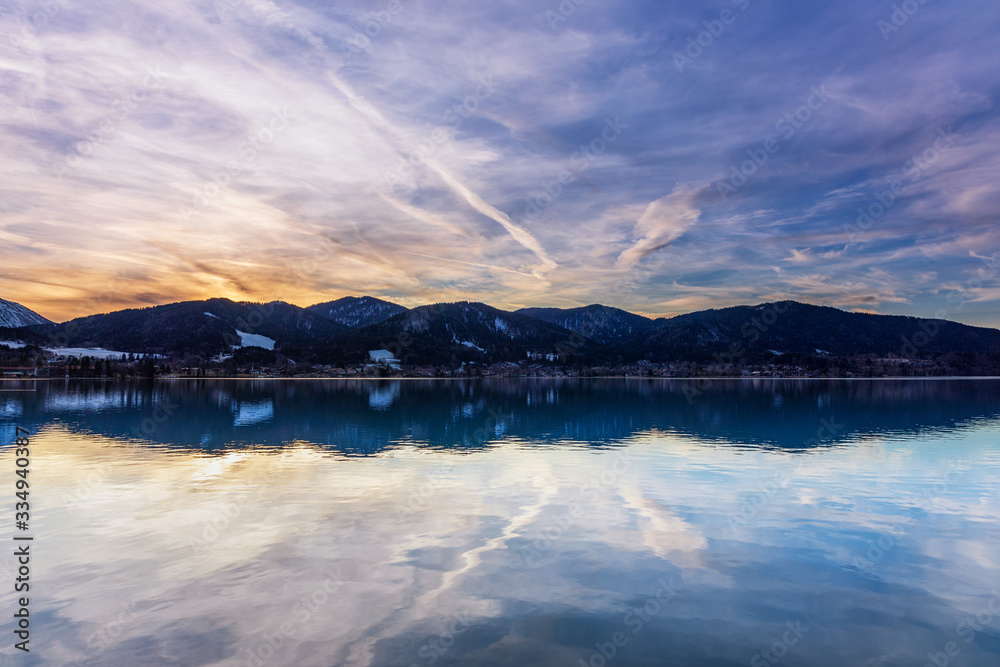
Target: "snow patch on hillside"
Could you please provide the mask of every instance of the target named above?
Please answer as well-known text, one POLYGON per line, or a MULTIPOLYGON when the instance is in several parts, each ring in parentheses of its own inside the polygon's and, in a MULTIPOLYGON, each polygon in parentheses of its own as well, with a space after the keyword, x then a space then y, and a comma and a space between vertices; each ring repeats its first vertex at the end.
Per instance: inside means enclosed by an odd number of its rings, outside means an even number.
MULTIPOLYGON (((119 359, 124 355, 127 357, 129 353, 125 352, 104 349, 99 347, 93 348, 85 348, 76 347, 72 348, 43 348, 57 355, 67 357, 80 357, 87 356, 91 358, 108 359, 119 359)), ((160 359, 163 355, 148 355, 160 359)), ((138 357, 144 356, 142 355, 135 355, 138 357)))
POLYGON ((236 349, 243 347, 255 346, 270 350, 274 350, 276 341, 265 336, 243 332, 236 330, 241 339, 241 345, 233 347, 236 349))
MULTIPOLYGON (((120 351, 106 349, 98 347, 91 348, 81 347, 73 347, 57 348, 45 347, 44 350, 59 356, 66 357, 75 357, 80 358, 86 356, 95 359, 111 359, 118 360, 123 356, 128 357, 129 353, 120 351)), ((4 345, 14 349, 24 348, 27 344, 17 341, 0 341, 0 345, 4 345)), ((155 358, 166 358, 162 355, 146 355, 133 353, 137 359, 145 356, 149 356, 155 358)))

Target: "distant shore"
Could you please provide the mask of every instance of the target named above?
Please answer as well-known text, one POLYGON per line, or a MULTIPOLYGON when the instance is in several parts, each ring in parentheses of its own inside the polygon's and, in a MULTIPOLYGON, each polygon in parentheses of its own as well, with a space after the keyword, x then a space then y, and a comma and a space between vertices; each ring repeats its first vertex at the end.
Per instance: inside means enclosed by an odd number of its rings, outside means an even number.
POLYGON ((787 375, 765 376, 669 376, 611 375, 578 375, 462 376, 423 376, 403 375, 379 377, 375 376, 335 376, 307 375, 298 376, 224 375, 197 376, 177 375, 159 375, 152 378, 133 376, 117 377, 69 376, 1 376, 0 382, 51 381, 61 381, 70 380, 112 382, 146 382, 168 380, 221 380, 230 381, 263 380, 267 381, 300 380, 395 381, 401 380, 440 381, 471 380, 648 380, 662 380, 696 382, 710 381, 799 380, 812 380, 816 381, 837 380, 867 381, 906 380, 925 381, 948 380, 1000 380, 1000 375, 895 376, 864 377, 852 376, 803 376, 787 375))

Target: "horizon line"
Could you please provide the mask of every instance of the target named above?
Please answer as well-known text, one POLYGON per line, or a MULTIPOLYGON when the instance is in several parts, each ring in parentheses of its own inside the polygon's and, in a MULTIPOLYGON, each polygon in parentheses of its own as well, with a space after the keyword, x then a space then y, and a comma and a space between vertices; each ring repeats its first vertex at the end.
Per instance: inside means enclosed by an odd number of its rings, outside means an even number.
POLYGON ((564 307, 554 306, 522 306, 512 310, 492 305, 486 302, 463 299, 455 301, 440 301, 411 306, 406 306, 395 301, 395 297, 374 296, 370 294, 355 295, 348 294, 326 301, 321 301, 305 306, 289 301, 274 299, 268 301, 238 300, 221 296, 173 301, 145 306, 134 306, 77 316, 66 320, 58 321, 48 318, 23 303, 0 299, 23 307, 45 319, 52 324, 59 325, 89 317, 108 315, 129 310, 142 310, 184 303, 206 302, 217 299, 239 304, 260 304, 283 303, 303 310, 307 310, 316 306, 341 300, 347 298, 362 299, 366 298, 375 299, 404 308, 408 311, 436 305, 465 303, 479 304, 505 312, 517 314, 519 310, 538 309, 575 310, 593 307, 611 308, 650 320, 669 319, 695 313, 717 311, 733 308, 765 306, 771 304, 787 302, 822 308, 830 308, 849 314, 889 317, 911 317, 918 319, 947 321, 977 328, 1000 330, 1000 325, 994 326, 964 323, 941 316, 926 316, 906 315, 895 313, 880 313, 869 310, 847 309, 833 305, 817 303, 788 298, 763 301, 755 303, 739 303, 727 306, 704 308, 654 316, 642 312, 596 302, 584 305, 564 307))

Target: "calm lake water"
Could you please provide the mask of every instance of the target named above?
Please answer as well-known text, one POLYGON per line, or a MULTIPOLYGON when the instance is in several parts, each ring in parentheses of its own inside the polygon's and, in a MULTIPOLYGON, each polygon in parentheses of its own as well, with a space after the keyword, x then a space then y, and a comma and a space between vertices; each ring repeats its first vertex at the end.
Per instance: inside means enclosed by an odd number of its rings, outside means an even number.
MULTIPOLYGON (((14 651, 9 620, 2 664, 398 666, 486 665, 647 666, 999 666, 1000 662, 1000 381, 714 381, 610 380, 398 381, 175 381, 125 385, 56 381, 0 382, 0 466, 9 489, 7 539, 13 534, 14 427, 31 430, 31 654, 14 651)), ((16 568, 11 547, 0 559, 2 586, 12 585, 16 568)), ((14 613, 13 593, 7 592, 3 614, 14 613)))

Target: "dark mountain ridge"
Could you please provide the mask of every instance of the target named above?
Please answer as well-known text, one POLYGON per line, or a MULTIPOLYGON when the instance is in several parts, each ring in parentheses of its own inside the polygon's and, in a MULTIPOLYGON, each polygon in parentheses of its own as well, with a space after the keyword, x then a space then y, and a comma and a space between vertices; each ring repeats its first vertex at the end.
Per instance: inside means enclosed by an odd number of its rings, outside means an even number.
POLYGON ((359 328, 379 323, 408 309, 400 305, 370 296, 356 297, 348 296, 337 300, 309 306, 306 310, 325 316, 342 325, 351 328, 359 328))
POLYGON ((460 366, 464 363, 535 362, 568 366, 619 366, 640 363, 665 364, 680 362, 719 366, 772 363, 822 370, 840 359, 873 356, 900 360, 948 361, 948 368, 1000 370, 1000 330, 916 317, 862 314, 790 301, 708 310, 654 320, 622 310, 597 304, 574 309, 526 308, 513 313, 475 302, 442 303, 409 309, 372 297, 349 297, 305 308, 282 302, 238 303, 225 299, 184 302, 91 316, 60 324, 42 324, 14 329, 0 329, 0 340, 21 340, 51 347, 102 347, 126 352, 163 354, 177 358, 192 354, 206 359, 241 343, 237 331, 264 336, 275 341, 275 350, 301 363, 340 365, 367 363, 370 350, 387 349, 406 366, 460 366))
POLYGON ((654 320, 621 309, 597 304, 570 309, 548 308, 523 308, 515 312, 539 319, 557 325, 603 344, 614 345, 634 340, 650 331, 654 326, 654 320))
POLYGON ((190 301, 137 309, 130 309, 75 319, 61 324, 28 327, 26 331, 18 330, 22 337, 48 346, 94 347, 139 353, 151 353, 180 356, 191 354, 207 357, 227 351, 242 341, 237 331, 284 341, 309 340, 332 335, 346 328, 329 319, 293 305, 278 301, 267 303, 235 302, 220 297, 201 301, 190 301))
POLYGON ((463 301, 418 307, 398 314, 380 323, 331 337, 318 348, 300 349, 298 354, 309 353, 317 362, 340 363, 351 359, 366 358, 368 350, 387 349, 405 365, 459 365, 463 362, 490 363, 526 360, 529 352, 541 355, 560 353, 567 359, 581 360, 584 355, 599 354, 599 345, 564 328, 522 314, 505 311, 480 303, 463 301))
POLYGON ((1000 355, 1000 330, 970 326, 949 321, 902 316, 855 313, 791 301, 708 310, 655 320, 655 327, 643 345, 652 360, 664 360, 670 356, 731 361, 745 357, 752 359, 789 354, 831 356, 872 354, 881 356, 894 355, 904 358, 917 358, 961 352, 1000 355))

